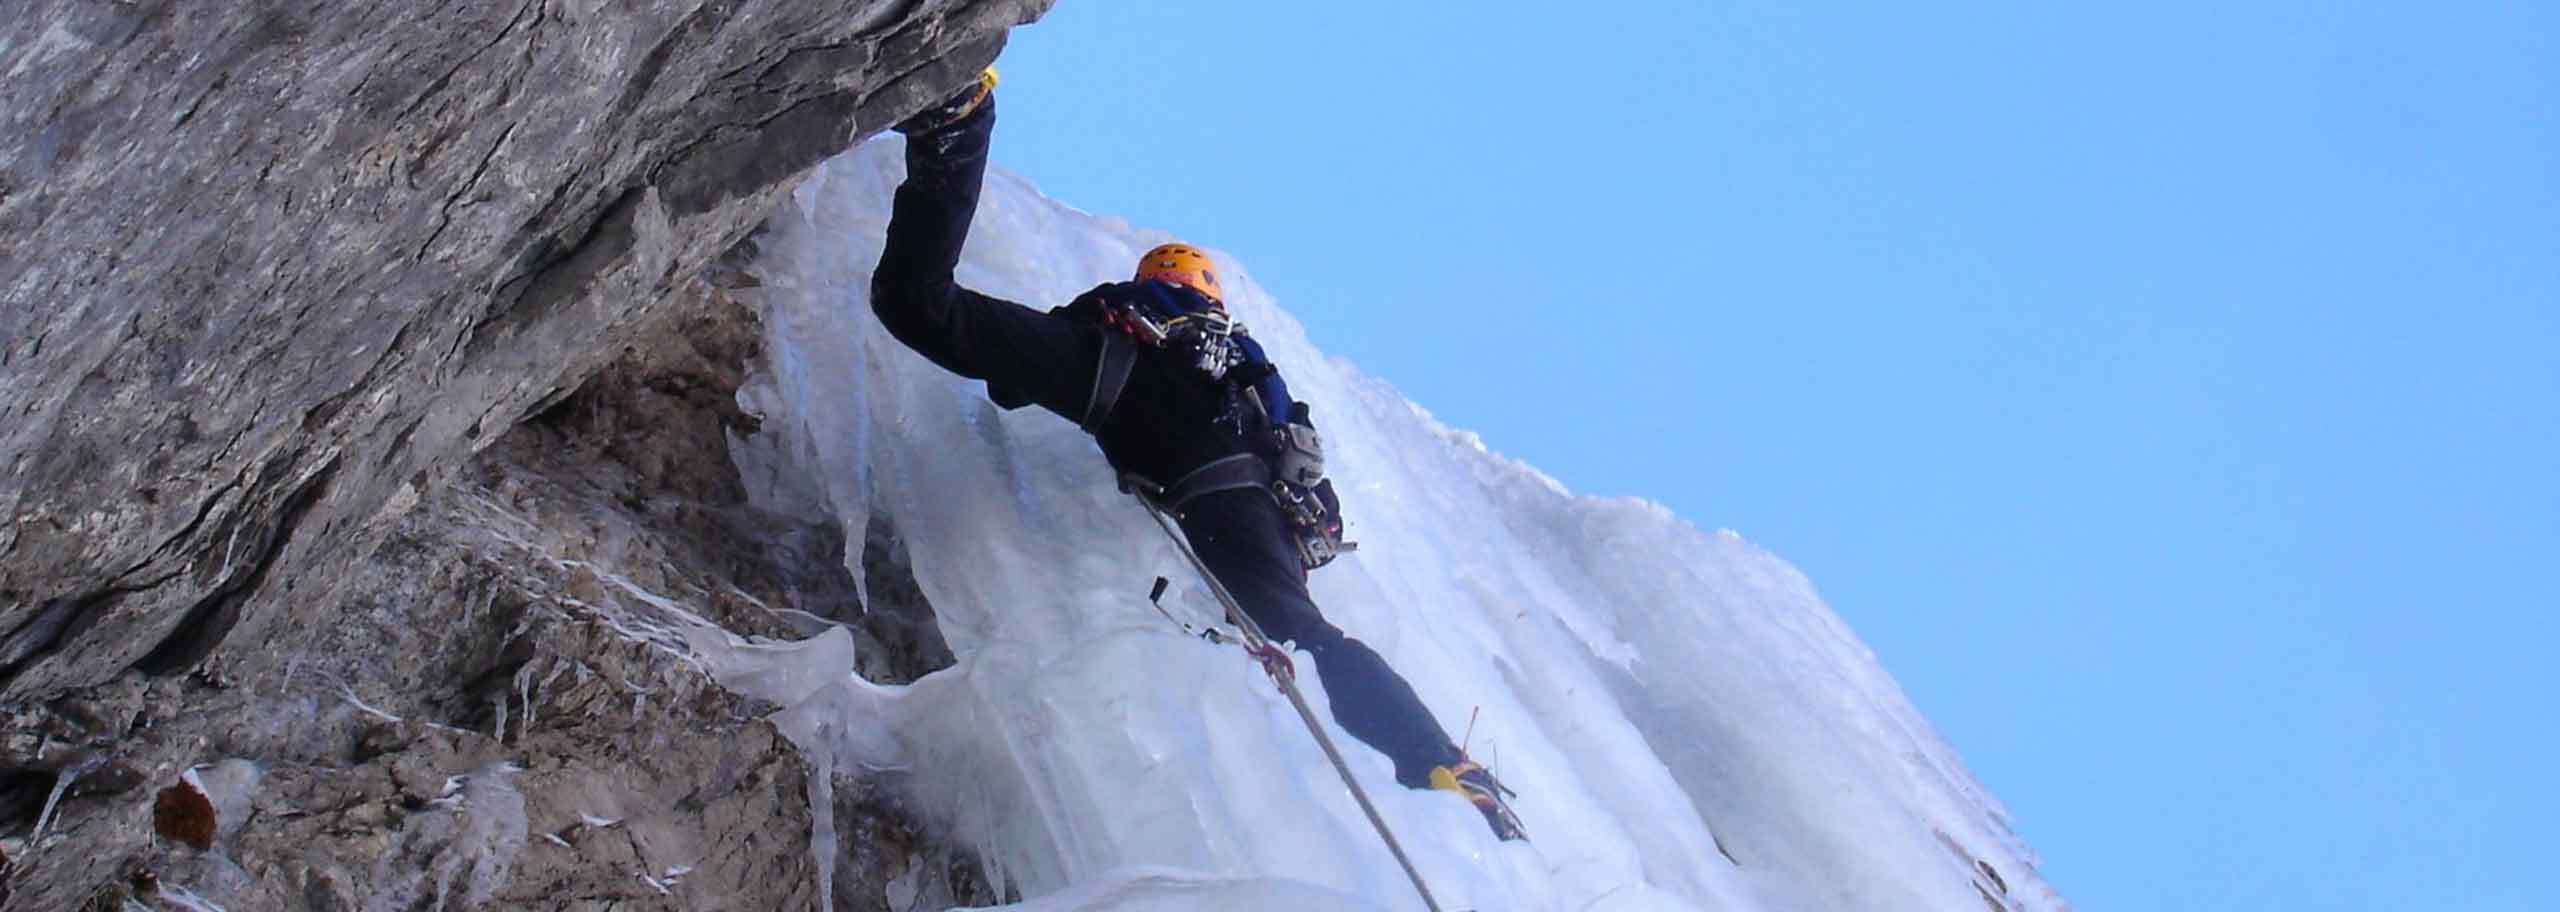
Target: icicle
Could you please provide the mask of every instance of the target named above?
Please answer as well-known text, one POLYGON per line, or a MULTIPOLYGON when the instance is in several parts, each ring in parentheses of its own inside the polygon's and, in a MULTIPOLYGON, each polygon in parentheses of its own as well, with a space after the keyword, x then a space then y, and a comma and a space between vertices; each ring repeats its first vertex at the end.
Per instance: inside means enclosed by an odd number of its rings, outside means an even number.
POLYGON ((44 836, 53 819, 61 799, 78 778, 104 762, 103 756, 91 756, 58 771, 55 783, 48 795, 29 839, 29 845, 33 846, 44 836))
POLYGON ((348 685, 341 683, 340 687, 344 700, 355 708, 365 713, 395 724, 404 722, 401 717, 376 708, 363 701, 348 685))
POLYGON ((533 701, 533 666, 528 664, 518 670, 515 677, 523 707, 523 717, 519 726, 520 733, 528 733, 534 728, 536 712, 533 701))
POLYGON ((188 912, 227 912, 221 907, 183 887, 162 883, 156 891, 158 899, 170 905, 188 912))
MULTIPOLYGON (((835 824, 833 774, 835 763, 832 751, 822 747, 814 750, 804 749, 804 756, 810 765, 806 787, 811 811, 811 851, 817 867, 818 909, 833 909, 833 883, 838 840, 835 824)), ((826 724, 821 721, 815 743, 825 745, 826 724)))

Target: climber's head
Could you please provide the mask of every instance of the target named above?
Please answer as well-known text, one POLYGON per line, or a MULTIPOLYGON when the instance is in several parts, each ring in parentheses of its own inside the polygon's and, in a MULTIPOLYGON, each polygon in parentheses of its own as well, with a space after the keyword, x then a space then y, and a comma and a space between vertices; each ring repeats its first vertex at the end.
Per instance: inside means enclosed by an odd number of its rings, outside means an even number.
POLYGON ((1223 294, 1214 264, 1205 253, 1197 248, 1178 242, 1154 247, 1140 258, 1134 277, 1136 281, 1157 281, 1189 288, 1223 309, 1223 294))

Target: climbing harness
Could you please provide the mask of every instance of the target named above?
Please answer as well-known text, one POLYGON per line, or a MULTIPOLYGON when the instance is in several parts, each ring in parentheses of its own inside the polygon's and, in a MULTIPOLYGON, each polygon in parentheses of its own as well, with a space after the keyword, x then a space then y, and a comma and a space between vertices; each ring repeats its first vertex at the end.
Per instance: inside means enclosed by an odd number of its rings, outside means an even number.
MULTIPOLYGON (((1164 504, 1165 490, 1135 473, 1123 473, 1120 479, 1121 487, 1140 502, 1223 605, 1229 621, 1241 631, 1241 645, 1261 665, 1280 691, 1286 696, 1357 803, 1432 912, 1442 912, 1435 897, 1332 741, 1295 685, 1295 666, 1285 651, 1270 641, 1194 550, 1172 518, 1171 508, 1164 504)), ((1155 594, 1161 595, 1161 578, 1155 594)))
POLYGON ((1248 453, 1238 453, 1209 462, 1185 474, 1163 488, 1163 506, 1177 514, 1194 501, 1209 494, 1230 490, 1260 489, 1270 481, 1269 468, 1258 456, 1248 453))
POLYGON ((1133 374, 1141 347, 1163 350, 1210 382, 1224 388, 1229 405, 1218 421, 1230 424, 1241 437, 1264 440, 1259 452, 1237 453, 1202 465, 1163 486, 1163 506, 1177 513, 1200 496, 1230 489, 1265 489, 1289 520, 1303 569, 1318 569, 1358 546, 1344 541, 1339 506, 1324 483, 1323 439, 1306 420, 1302 405, 1287 415, 1272 415, 1253 387, 1277 372, 1267 361, 1252 357, 1238 340, 1243 327, 1216 307, 1168 315, 1138 299, 1091 293, 1066 309, 1089 307, 1084 314, 1105 329, 1087 404, 1077 422, 1086 433, 1100 436, 1133 374))

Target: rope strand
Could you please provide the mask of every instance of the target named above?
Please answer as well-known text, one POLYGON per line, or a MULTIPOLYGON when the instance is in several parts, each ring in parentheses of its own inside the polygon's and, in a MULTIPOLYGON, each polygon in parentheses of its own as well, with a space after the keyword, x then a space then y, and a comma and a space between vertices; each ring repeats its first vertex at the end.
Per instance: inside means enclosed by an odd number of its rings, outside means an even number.
POLYGON ((1206 565, 1167 514, 1148 493, 1154 486, 1136 478, 1124 475, 1121 485, 1137 498, 1200 575, 1227 611, 1229 620, 1242 631, 1245 648, 1257 658, 1292 705, 1384 843, 1409 878, 1431 912, 1441 912, 1441 907, 1414 865, 1363 788, 1358 784, 1343 755, 1323 728, 1294 682, 1294 668, 1284 653, 1279 652, 1206 565), (1276 663, 1267 656, 1278 655, 1276 663))

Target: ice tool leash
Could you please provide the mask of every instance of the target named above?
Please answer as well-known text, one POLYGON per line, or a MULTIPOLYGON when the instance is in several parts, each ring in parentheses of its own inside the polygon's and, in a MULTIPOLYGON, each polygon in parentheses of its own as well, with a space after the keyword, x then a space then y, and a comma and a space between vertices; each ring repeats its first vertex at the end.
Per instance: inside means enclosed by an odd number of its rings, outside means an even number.
POLYGON ((1121 486, 1140 502, 1223 605, 1229 622, 1235 624, 1241 633, 1242 644, 1271 677, 1279 690, 1285 695, 1377 833, 1403 869, 1431 912, 1442 912, 1440 905, 1373 803, 1356 779, 1338 748, 1325 731, 1296 685, 1294 666, 1286 652, 1270 641, 1200 558, 1159 500, 1164 490, 1134 473, 1121 476, 1121 486))

